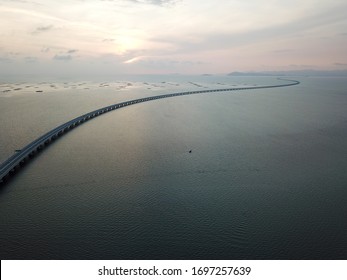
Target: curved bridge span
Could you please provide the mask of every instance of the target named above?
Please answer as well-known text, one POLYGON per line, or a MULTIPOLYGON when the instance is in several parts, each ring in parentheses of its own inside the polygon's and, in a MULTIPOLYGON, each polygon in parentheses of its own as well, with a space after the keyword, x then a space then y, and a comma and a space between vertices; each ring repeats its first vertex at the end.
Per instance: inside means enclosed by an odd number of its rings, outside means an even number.
POLYGON ((74 128, 85 122, 105 113, 128 106, 149 101, 166 98, 180 96, 195 94, 219 92, 244 90, 263 89, 282 87, 291 86, 299 84, 301 82, 293 80, 281 79, 282 80, 288 81, 289 83, 277 85, 257 86, 251 87, 227 88, 182 92, 147 97, 126 101, 101 108, 85 114, 71 120, 55 128, 28 144, 5 161, 0 166, 0 184, 3 184, 10 176, 15 174, 24 164, 28 162, 39 152, 49 145, 55 140, 74 128))

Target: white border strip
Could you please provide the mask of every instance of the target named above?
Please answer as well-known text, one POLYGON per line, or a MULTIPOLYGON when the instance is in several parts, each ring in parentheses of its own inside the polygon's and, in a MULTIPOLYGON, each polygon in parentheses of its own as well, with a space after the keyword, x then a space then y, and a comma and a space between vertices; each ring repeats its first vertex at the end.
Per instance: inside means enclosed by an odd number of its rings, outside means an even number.
POLYGON ((284 260, 273 261, 257 260, 248 260, 244 261, 240 260, 224 260, 220 261, 192 260, 183 261, 177 260, 169 261, 165 260, 131 261, 108 260, 86 261, 77 260, 69 261, 34 261, 30 260, 24 261, 1 261, 1 280, 16 280, 20 279, 31 280, 50 280, 77 279, 90 280, 113 279, 183 279, 218 279, 277 280, 296 280, 305 279, 324 280, 328 279, 335 280, 347 280, 347 260, 341 260, 331 261, 317 260, 292 261, 284 260), (174 276, 146 276, 106 275, 100 276, 100 269, 106 268, 111 269, 117 269, 120 274, 120 268, 124 269, 137 269, 150 270, 155 266, 160 272, 164 269, 180 269, 184 275, 174 276), (195 268, 206 267, 250 267, 251 271, 249 275, 210 275, 192 275, 194 266, 195 268))

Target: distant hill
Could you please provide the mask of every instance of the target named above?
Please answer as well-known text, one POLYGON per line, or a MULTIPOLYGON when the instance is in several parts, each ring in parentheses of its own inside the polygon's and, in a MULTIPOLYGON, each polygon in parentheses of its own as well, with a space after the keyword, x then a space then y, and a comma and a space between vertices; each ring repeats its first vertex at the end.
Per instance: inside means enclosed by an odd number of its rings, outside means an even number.
POLYGON ((231 76, 271 76, 276 75, 269 72, 232 72, 226 75, 231 76))
POLYGON ((329 71, 313 70, 307 69, 309 70, 304 70, 282 71, 274 71, 252 72, 232 72, 226 75, 230 76, 346 76, 347 78, 347 70, 333 70, 329 71))

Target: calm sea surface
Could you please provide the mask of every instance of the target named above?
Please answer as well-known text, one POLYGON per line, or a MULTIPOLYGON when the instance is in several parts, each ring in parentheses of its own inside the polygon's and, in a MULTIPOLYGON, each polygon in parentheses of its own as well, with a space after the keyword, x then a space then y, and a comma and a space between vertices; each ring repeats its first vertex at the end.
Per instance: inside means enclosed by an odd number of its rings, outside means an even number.
MULTIPOLYGON (((302 84, 290 87, 195 95, 158 100, 127 107, 101 116, 73 130, 48 147, 0 189, 0 259, 347 259, 347 78, 296 77, 302 84)), ((284 82, 273 77, 183 76, 142 76, 100 81, 33 81, 0 83, 0 162, 39 136, 58 125, 82 114, 107 105, 145 96, 199 89, 279 84, 284 82)))

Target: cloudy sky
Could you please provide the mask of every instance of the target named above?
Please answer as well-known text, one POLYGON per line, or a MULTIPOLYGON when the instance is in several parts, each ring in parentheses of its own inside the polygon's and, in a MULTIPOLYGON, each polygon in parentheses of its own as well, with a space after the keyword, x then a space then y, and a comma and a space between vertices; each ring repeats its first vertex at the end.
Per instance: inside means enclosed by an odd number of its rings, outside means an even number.
POLYGON ((347 69, 347 0, 341 0, 203 0, 58 0, 0 0, 0 74, 23 74, 27 73, 40 74, 46 73, 55 74, 63 73, 98 74, 153 74, 180 73, 184 74, 227 73, 233 71, 293 70, 307 69, 326 70, 347 69))

